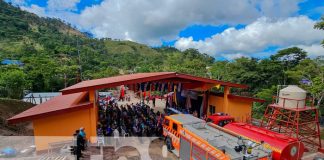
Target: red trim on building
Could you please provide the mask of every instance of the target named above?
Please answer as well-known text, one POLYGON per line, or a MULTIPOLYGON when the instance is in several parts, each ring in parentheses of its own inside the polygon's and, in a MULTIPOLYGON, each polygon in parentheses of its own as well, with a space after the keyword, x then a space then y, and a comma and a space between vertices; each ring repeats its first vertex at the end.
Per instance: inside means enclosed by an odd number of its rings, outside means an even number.
POLYGON ((247 85, 239 84, 228 82, 217 80, 206 78, 193 76, 185 74, 182 74, 176 73, 177 77, 185 79, 198 81, 208 83, 215 84, 219 84, 224 86, 228 86, 237 88, 241 88, 245 89, 249 87, 247 85))
POLYGON ((62 94, 69 94, 79 92, 92 90, 96 90, 113 87, 121 85, 124 85, 140 83, 156 81, 169 81, 177 79, 180 82, 184 82, 195 83, 197 82, 213 84, 219 84, 225 86, 241 88, 248 88, 248 86, 246 85, 239 84, 227 82, 216 80, 205 78, 193 76, 184 74, 180 74, 175 72, 156 72, 152 73, 141 73, 125 75, 118 76, 98 79, 85 81, 76 84, 66 88, 62 89, 62 94))

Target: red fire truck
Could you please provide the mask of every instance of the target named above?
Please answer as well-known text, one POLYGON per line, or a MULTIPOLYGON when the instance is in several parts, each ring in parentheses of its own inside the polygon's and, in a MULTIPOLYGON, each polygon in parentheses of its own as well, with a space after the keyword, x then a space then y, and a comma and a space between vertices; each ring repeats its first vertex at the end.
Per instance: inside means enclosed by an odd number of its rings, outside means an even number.
POLYGON ((234 122, 234 118, 224 113, 217 113, 208 117, 208 121, 209 121, 219 126, 237 133, 243 137, 254 140, 259 142, 262 141, 266 142, 273 151, 272 156, 273 159, 285 159, 289 157, 288 159, 300 159, 304 152, 304 146, 301 142, 294 138, 289 137, 282 134, 265 129, 260 127, 254 126, 250 124, 234 122))

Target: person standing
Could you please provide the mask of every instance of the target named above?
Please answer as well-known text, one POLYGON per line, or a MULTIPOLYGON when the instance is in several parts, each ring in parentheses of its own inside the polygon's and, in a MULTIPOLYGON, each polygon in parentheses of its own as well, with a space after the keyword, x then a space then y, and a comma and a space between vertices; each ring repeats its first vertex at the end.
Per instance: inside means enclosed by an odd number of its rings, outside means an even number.
POLYGON ((116 147, 119 143, 119 133, 118 128, 117 126, 113 132, 113 134, 115 142, 115 149, 116 147))
POLYGON ((156 100, 154 95, 153 97, 152 95, 152 103, 154 108, 155 106, 155 100, 156 100))
POLYGON ((149 100, 150 98, 151 97, 147 96, 146 97, 147 104, 149 104, 149 100))
POLYGON ((81 127, 79 133, 85 140, 86 138, 86 134, 84 130, 85 130, 84 127, 81 127))
POLYGON ((87 143, 86 138, 86 134, 84 130, 85 130, 84 127, 81 127, 79 131, 79 134, 82 138, 82 142, 81 140, 82 145, 82 149, 81 147, 82 151, 84 151, 86 147, 86 141, 87 143))
POLYGON ((76 140, 76 152, 77 160, 81 160, 80 159, 82 156, 82 151, 81 151, 83 147, 83 138, 79 133, 81 132, 78 130, 76 130, 76 137, 77 135, 76 140))

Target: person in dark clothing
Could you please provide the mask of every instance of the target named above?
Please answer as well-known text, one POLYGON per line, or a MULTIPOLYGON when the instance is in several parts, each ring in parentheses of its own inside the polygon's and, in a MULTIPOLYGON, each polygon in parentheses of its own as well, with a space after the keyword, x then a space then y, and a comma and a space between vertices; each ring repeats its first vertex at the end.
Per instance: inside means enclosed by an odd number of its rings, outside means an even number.
MULTIPOLYGON (((121 135, 126 135, 139 136, 139 137, 144 136, 153 136, 161 133, 158 123, 160 118, 156 117, 161 113, 156 114, 153 109, 149 106, 141 103, 121 105, 119 106, 115 103, 113 103, 108 105, 106 109, 99 107, 99 112, 101 112, 105 115, 99 116, 100 120, 99 121, 101 125, 101 129, 104 136, 112 137, 112 128, 118 128, 119 133, 125 133, 121 135)), ((152 103, 155 105, 155 98, 152 103)))
POLYGON ((82 138, 82 142, 81 140, 82 145, 82 149, 80 150, 84 151, 86 149, 87 143, 86 145, 87 140, 86 142, 86 135, 85 130, 82 126, 79 131, 79 134, 82 138))
POLYGON ((83 141, 84 141, 82 136, 79 134, 79 130, 76 130, 76 152, 77 160, 81 160, 80 159, 82 156, 82 151, 81 151, 83 147, 83 141))
POLYGON ((153 107, 155 107, 155 99, 156 101, 155 96, 154 97, 153 95, 152 100, 153 107))
POLYGON ((109 124, 106 129, 107 136, 110 136, 108 137, 112 136, 112 129, 109 124))

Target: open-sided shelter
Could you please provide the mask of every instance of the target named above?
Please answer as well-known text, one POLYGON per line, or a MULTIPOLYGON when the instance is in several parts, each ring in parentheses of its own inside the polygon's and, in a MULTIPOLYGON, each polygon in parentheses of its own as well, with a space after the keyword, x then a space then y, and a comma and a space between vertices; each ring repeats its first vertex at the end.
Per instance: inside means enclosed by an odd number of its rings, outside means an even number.
MULTIPOLYGON (((34 136, 38 137, 47 136, 72 136, 75 130, 82 126, 85 128, 87 134, 87 138, 95 137, 98 117, 97 94, 97 91, 102 89, 116 87, 121 85, 134 86, 139 83, 156 82, 170 83, 171 81, 174 84, 181 83, 183 89, 192 90, 196 90, 203 94, 205 103, 201 106, 202 114, 212 114, 216 112, 224 112, 229 114, 239 121, 245 122, 250 118, 252 109, 252 102, 261 100, 230 94, 230 88, 245 88, 249 87, 245 85, 199 77, 190 75, 173 72, 155 72, 153 73, 138 73, 98 79, 84 81, 63 89, 61 90, 62 95, 55 97, 50 100, 38 105, 15 116, 9 119, 8 118, 9 123, 15 123, 29 121, 33 121, 34 132, 34 136), (209 90, 215 86, 223 86, 223 93, 212 94, 209 90)), ((58 139, 51 139, 35 138, 35 142, 37 150, 44 150, 48 148, 48 144, 54 141, 58 141, 58 139)))

